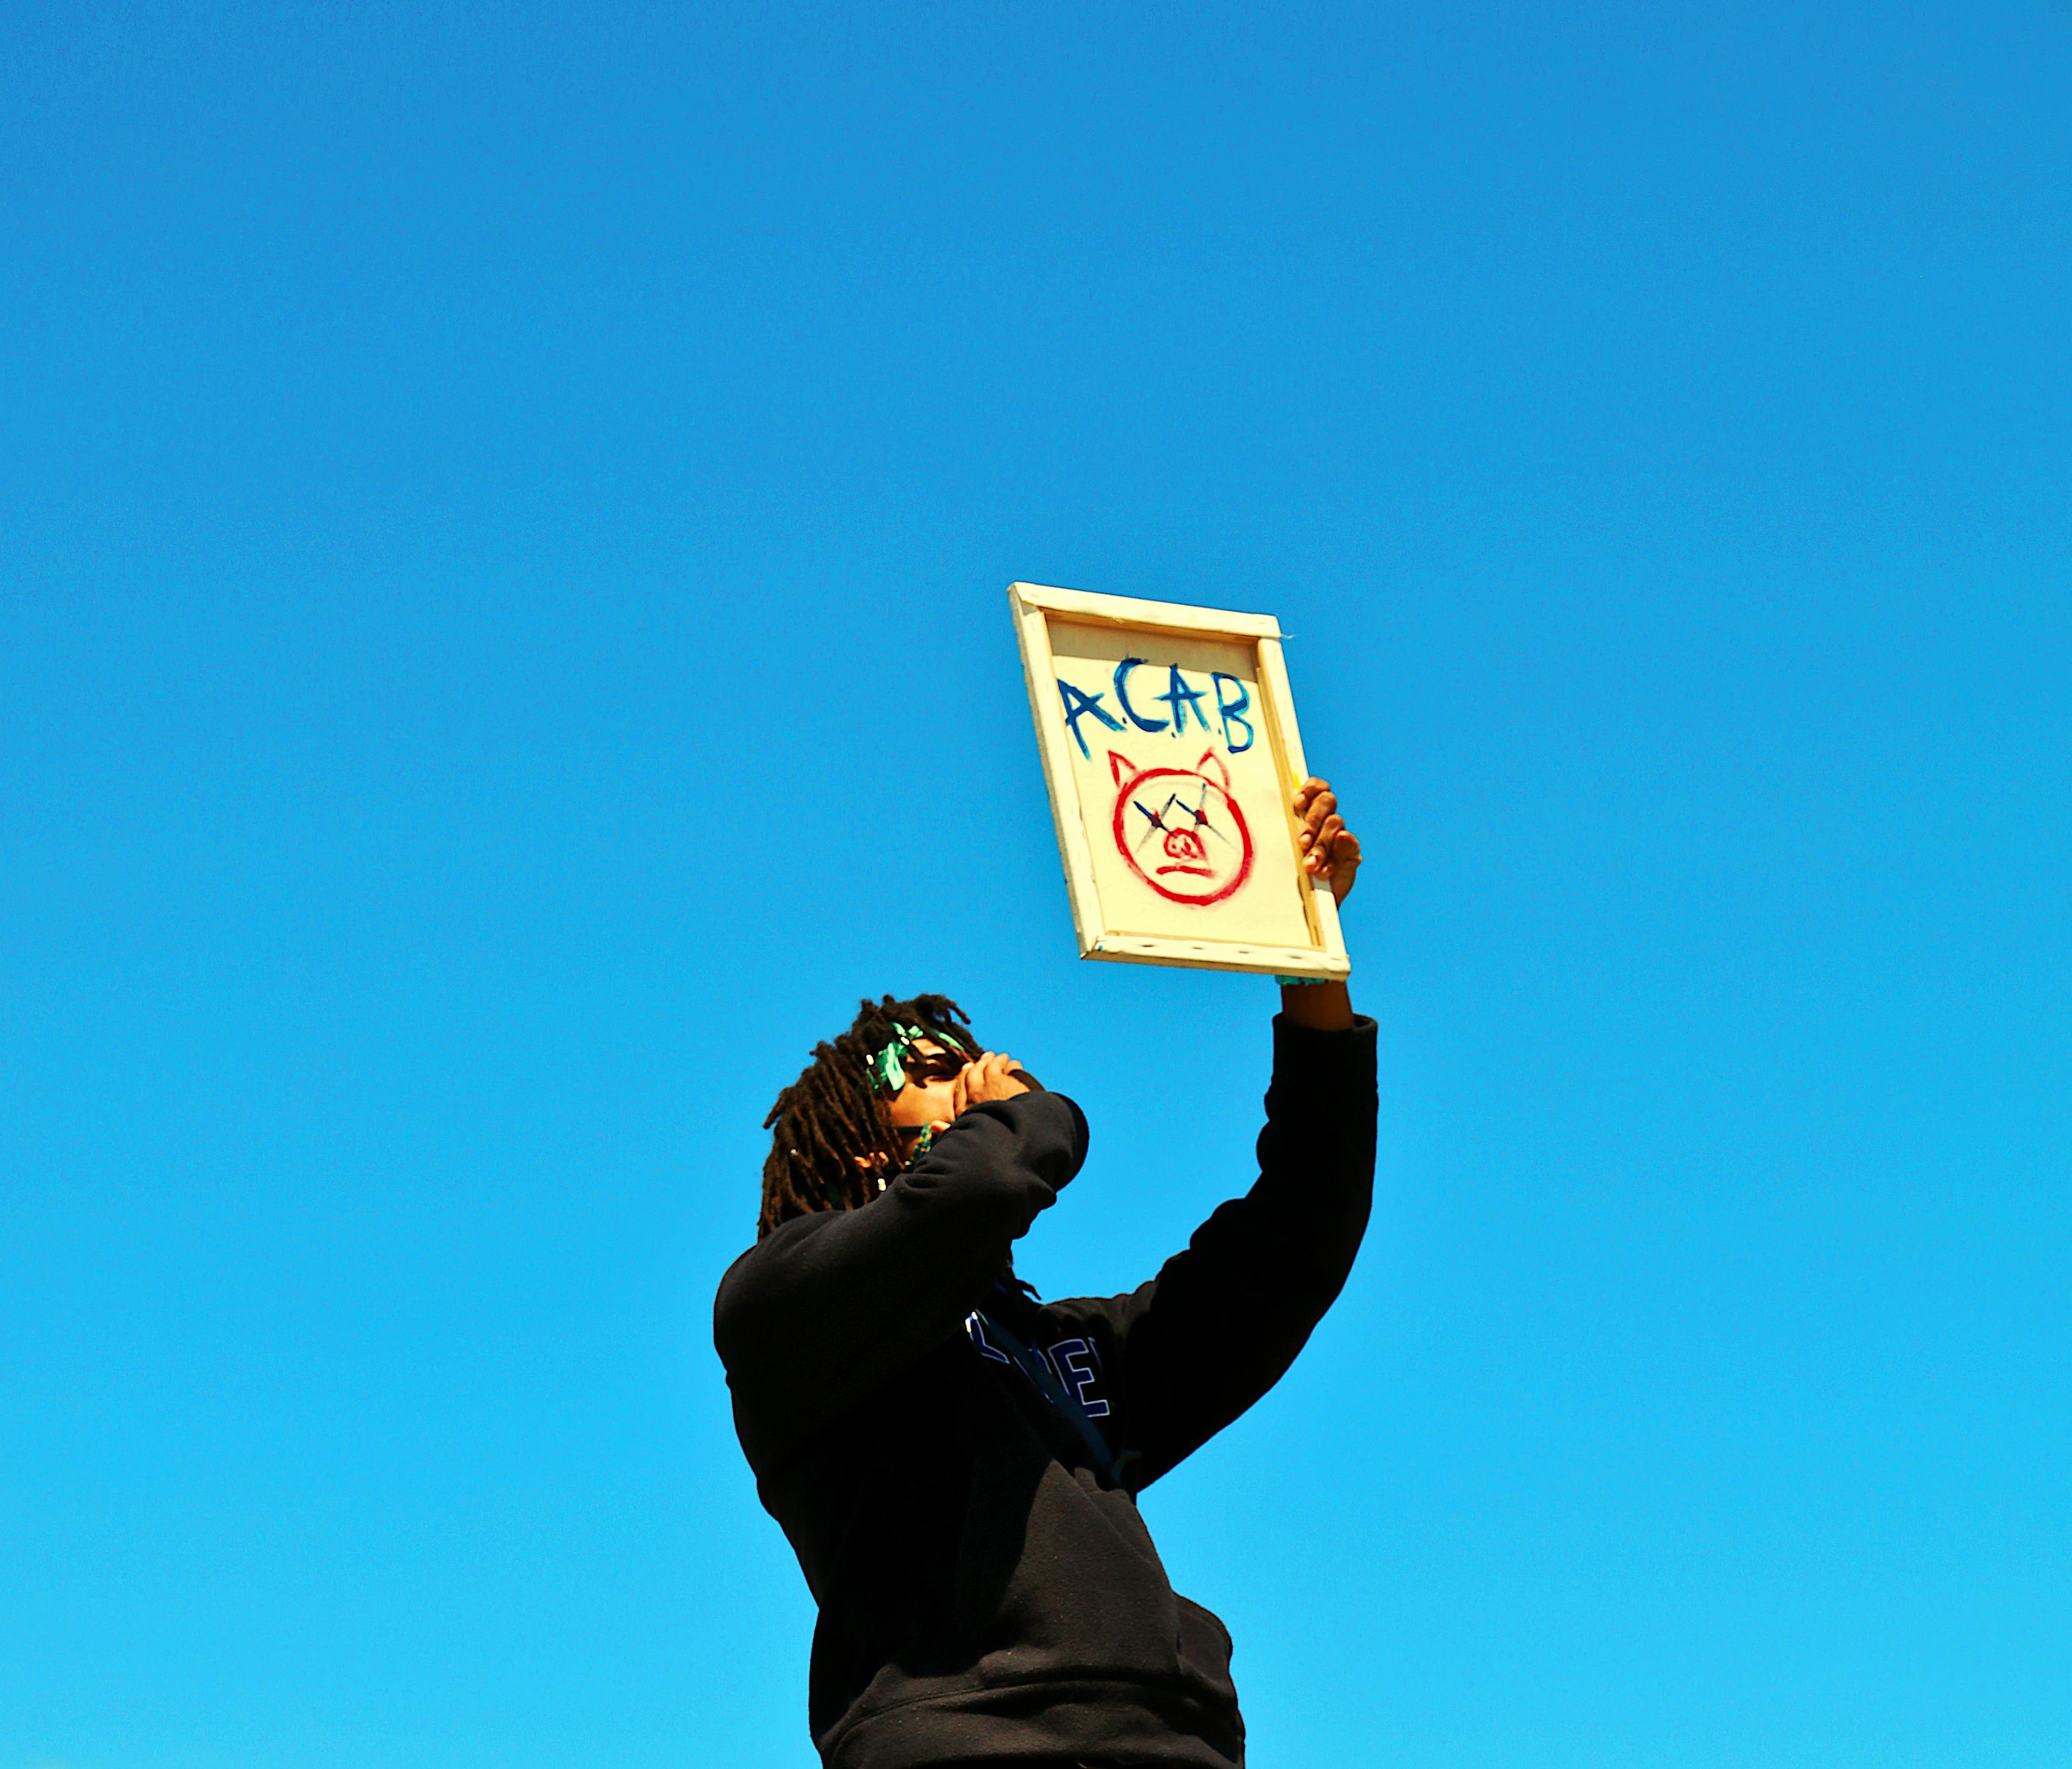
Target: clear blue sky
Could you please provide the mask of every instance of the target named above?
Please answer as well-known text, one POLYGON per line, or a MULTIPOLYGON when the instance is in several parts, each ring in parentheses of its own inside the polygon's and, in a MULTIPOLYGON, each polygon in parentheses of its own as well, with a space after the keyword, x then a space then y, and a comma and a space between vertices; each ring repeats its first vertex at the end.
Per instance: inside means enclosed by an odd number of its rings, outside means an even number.
POLYGON ((1252 979, 1077 964, 1002 591, 1016 578, 1277 613, 1314 762, 1341 786, 1371 859, 1348 915, 1357 1002, 1382 1025, 1382 1154, 1375 1224, 1348 1292, 1281 1389, 1145 1500, 1176 1582, 1230 1621, 1259 1769, 1827 1769, 2062 1765, 2072 1730, 2071 1052, 2072 8, 2037 0, 1936 4, 1214 6, 14 3, 0 17, 0 1769, 804 1768, 807 1593, 736 1452, 708 1326, 713 1284, 751 1233, 767 1104, 864 992, 939 987, 1091 1117, 1089 1170, 1027 1244, 1024 1269, 1053 1294, 1134 1283, 1248 1175, 1272 991, 1252 979))

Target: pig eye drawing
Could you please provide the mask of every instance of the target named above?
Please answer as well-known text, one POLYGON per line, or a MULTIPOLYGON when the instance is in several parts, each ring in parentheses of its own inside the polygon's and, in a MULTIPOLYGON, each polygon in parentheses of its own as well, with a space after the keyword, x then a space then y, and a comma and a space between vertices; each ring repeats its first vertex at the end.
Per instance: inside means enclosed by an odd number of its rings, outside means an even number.
POLYGON ((1245 883, 1252 869, 1254 851, 1249 830, 1229 788, 1228 771, 1213 751, 1205 751, 1194 770, 1166 767, 1141 769, 1123 755, 1111 750, 1108 758, 1117 791, 1112 828, 1117 848, 1136 875, 1162 897, 1174 902, 1204 907, 1229 899, 1245 883))

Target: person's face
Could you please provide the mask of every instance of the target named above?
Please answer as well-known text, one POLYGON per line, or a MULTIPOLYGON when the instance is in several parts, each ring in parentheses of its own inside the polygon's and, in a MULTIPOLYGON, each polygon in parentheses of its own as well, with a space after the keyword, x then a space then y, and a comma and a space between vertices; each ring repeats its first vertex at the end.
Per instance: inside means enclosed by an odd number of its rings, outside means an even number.
POLYGON ((952 1091, 956 1078, 966 1064, 964 1056, 924 1038, 913 1043, 906 1065, 906 1084, 898 1095, 887 1102, 887 1112, 902 1151, 902 1162, 911 1162, 923 1129, 944 1125, 956 1116, 952 1091))
MULTIPOLYGON (((956 1116, 954 1084, 968 1059, 932 1039, 916 1039, 908 1049, 904 1066, 906 1080, 899 1093, 886 1101, 886 1111, 900 1151, 899 1168, 911 1164, 925 1131, 933 1126, 939 1130, 956 1116)), ((883 1154, 855 1157, 856 1166, 867 1173, 876 1170, 881 1192, 894 1170, 883 1154)))

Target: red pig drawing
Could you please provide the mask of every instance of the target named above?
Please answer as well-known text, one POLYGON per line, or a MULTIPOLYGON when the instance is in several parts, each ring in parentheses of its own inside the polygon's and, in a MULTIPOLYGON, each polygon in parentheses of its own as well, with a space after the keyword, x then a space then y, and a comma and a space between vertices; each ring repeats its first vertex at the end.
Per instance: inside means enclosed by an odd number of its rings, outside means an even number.
POLYGON ((1205 751, 1194 769, 1158 767, 1140 769, 1127 757, 1111 749, 1108 756, 1117 790, 1112 827, 1117 848, 1136 875, 1164 899, 1182 903, 1205 907, 1228 899, 1245 884, 1252 870, 1255 852, 1246 821, 1230 790, 1229 771, 1213 751, 1205 751))

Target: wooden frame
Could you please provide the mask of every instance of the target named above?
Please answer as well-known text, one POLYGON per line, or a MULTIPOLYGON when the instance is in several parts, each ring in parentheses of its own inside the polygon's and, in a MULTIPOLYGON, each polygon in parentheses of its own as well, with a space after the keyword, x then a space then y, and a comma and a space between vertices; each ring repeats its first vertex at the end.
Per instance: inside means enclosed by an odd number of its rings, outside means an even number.
POLYGON ((1275 618, 1017 582, 1008 588, 1081 957, 1326 978, 1344 978, 1350 969, 1330 884, 1303 874, 1289 798, 1306 770, 1281 648, 1281 631, 1275 618), (1154 722, 1131 698, 1130 680, 1138 666, 1167 679, 1169 717, 1154 722), (1194 829, 1177 827, 1184 812, 1222 843, 1211 851, 1194 829), (1190 714, 1204 736, 1172 744, 1190 731, 1190 714), (1194 744, 1207 738, 1203 753, 1188 767, 1194 744), (1264 800, 1277 792, 1277 817, 1264 800))

